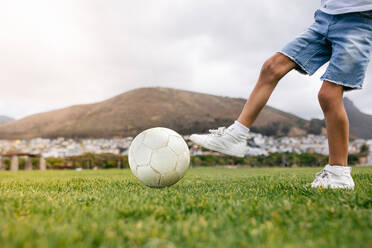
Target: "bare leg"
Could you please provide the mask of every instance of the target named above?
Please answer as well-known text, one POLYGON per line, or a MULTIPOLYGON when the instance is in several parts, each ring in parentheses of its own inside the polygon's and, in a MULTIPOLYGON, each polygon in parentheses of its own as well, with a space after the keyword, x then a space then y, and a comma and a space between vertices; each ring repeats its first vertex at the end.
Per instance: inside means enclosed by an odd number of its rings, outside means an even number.
POLYGON ((247 101, 238 119, 239 122, 249 128, 255 120, 262 109, 266 104, 268 100, 280 79, 290 71, 295 68, 296 64, 286 56, 279 53, 277 53, 266 61, 262 67, 260 75, 257 83, 255 87, 247 101))
POLYGON ((348 162, 348 152, 349 130, 349 123, 347 115, 344 107, 343 100, 343 87, 339 85, 325 81, 324 81, 318 95, 319 101, 325 117, 327 131, 329 150, 329 164, 334 165, 347 166, 348 162))

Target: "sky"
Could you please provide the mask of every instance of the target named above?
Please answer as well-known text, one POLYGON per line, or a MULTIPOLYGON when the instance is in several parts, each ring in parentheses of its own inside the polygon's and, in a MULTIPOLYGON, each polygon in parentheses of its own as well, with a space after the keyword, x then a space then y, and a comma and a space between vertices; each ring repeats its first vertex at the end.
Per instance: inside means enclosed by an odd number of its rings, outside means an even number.
MULTIPOLYGON (((101 101, 135 88, 156 86, 182 89, 225 96, 247 98, 255 85, 262 63, 312 24, 314 11, 318 8, 320 1, 267 0, 263 1, 231 0, 138 0, 134 1, 124 0, 1 0, 0 6, 0 114, 19 119, 31 114, 74 105, 101 101)), ((317 93, 321 85, 320 77, 325 70, 325 65, 312 77, 302 75, 294 71, 290 73, 280 82, 268 103, 269 105, 305 118, 322 118, 322 113, 317 100, 317 93)), ((369 66, 363 90, 357 90, 346 94, 363 112, 372 114, 371 98, 372 94, 372 66, 369 66)))

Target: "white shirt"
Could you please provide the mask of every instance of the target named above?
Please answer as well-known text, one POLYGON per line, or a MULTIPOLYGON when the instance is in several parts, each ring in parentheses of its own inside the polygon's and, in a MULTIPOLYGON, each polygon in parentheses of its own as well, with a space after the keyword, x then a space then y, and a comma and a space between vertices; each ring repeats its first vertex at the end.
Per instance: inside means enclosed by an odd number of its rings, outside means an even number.
POLYGON ((320 10, 328 14, 334 15, 348 13, 355 12, 359 12, 372 10, 372 0, 321 0, 321 6, 320 10))

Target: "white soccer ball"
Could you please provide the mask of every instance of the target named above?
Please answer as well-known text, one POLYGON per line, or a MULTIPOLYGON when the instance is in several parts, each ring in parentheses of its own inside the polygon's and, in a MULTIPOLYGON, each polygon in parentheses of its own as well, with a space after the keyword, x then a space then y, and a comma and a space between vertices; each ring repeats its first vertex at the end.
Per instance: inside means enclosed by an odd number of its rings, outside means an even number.
POLYGON ((190 159, 190 155, 188 147, 183 138, 176 132, 167 128, 158 127, 145 130, 134 138, 129 149, 129 164, 132 172, 141 182, 150 187, 163 187, 172 185, 179 181, 184 175, 189 167, 190 159))

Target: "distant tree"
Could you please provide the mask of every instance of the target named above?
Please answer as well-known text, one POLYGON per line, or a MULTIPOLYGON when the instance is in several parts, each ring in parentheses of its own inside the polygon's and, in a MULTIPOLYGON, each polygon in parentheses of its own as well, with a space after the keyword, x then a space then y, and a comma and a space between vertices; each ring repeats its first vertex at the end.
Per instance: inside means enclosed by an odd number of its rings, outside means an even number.
POLYGON ((356 154, 349 154, 348 157, 348 164, 350 165, 354 165, 358 163, 358 155, 356 154))
POLYGON ((360 153, 359 154, 363 156, 365 156, 369 154, 369 146, 367 144, 363 144, 360 149, 360 153))
POLYGON ((288 134, 290 130, 290 126, 286 125, 283 125, 281 128, 281 135, 288 135, 288 134))
POLYGON ((309 123, 309 125, 307 129, 310 134, 319 135, 321 134, 322 128, 326 127, 325 126, 325 122, 324 120, 316 119, 311 119, 309 123))
POLYGON ((270 123, 265 126, 253 129, 251 130, 254 131, 255 131, 255 129, 260 133, 267 136, 275 136, 279 134, 280 128, 280 124, 277 122, 273 122, 271 123, 270 123))

